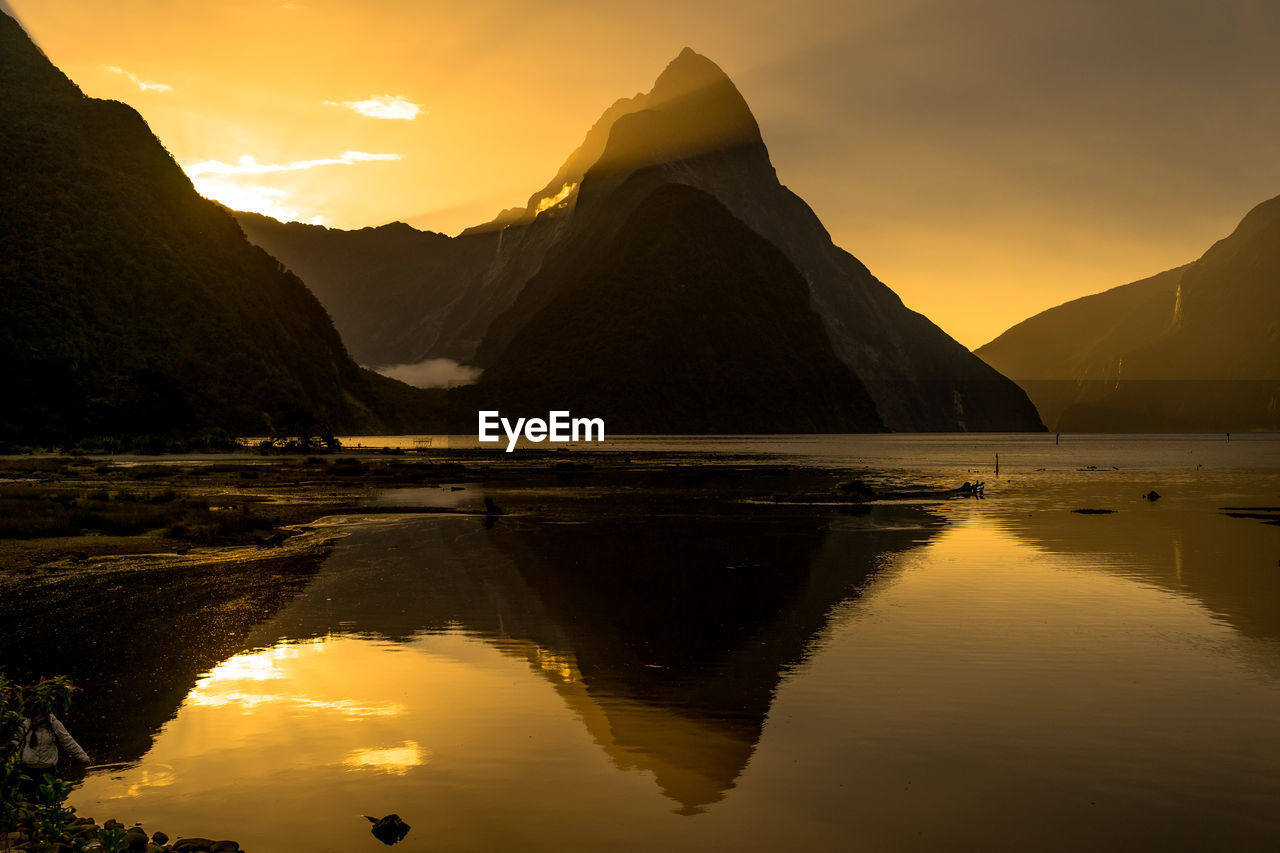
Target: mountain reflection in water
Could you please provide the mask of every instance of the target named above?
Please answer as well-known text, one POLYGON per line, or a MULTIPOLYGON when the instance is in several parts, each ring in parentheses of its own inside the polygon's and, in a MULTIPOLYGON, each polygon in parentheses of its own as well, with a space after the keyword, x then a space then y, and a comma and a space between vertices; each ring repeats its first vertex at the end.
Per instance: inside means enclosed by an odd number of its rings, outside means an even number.
MULTIPOLYGON (((453 631, 484 639, 506 656, 524 661, 550 683, 619 770, 646 769, 684 814, 720 800, 749 761, 780 678, 805 657, 835 608, 858 592, 886 556, 926 539, 941 523, 923 509, 882 507, 832 523, 818 517, 754 515, 705 519, 686 518, 614 517, 583 523, 542 523, 508 519, 490 528, 471 518, 372 521, 358 527, 336 550, 309 589, 248 639, 278 656, 281 641, 349 634, 406 644, 423 632, 453 631)), ((296 710, 305 700, 285 697, 278 701, 296 710)))
MULTIPOLYGON (((236 839, 256 849, 359 849, 371 839, 359 815, 397 812, 415 827, 398 849, 1082 849, 1251 849, 1280 832, 1273 805, 1280 792, 1280 612, 1274 571, 1280 528, 1219 513, 1217 507, 1266 501, 1276 482, 1269 474, 1072 471, 1010 476, 994 499, 915 506, 789 507, 565 487, 558 498, 517 490, 490 493, 512 511, 491 525, 476 517, 381 516, 346 520, 333 552, 305 586, 193 678, 181 667, 149 676, 184 697, 135 767, 91 775, 72 796, 81 812, 236 839), (1082 505, 1115 508, 1113 515, 1077 516, 1082 505), (1153 486, 1166 496, 1154 505, 1140 497, 1153 486)), ((109 661, 112 649, 85 643, 77 659, 109 661)), ((94 743, 94 727, 80 717, 72 730, 94 743)), ((202 638, 185 632, 170 639, 175 650, 202 638)))

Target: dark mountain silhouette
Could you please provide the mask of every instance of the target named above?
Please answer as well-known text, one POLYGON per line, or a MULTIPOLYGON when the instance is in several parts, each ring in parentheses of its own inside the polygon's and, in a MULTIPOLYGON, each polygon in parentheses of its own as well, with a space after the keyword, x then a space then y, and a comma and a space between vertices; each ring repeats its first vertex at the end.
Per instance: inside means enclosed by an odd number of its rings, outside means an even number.
POLYGON ((262 250, 249 244, 235 220, 221 207, 202 198, 137 113, 122 103, 88 98, 45 57, 11 16, 0 15, 0 73, 5 91, 0 106, 0 264, 4 309, 0 314, 0 358, 6 366, 6 406, 0 416, 0 438, 19 442, 68 440, 92 436, 153 434, 216 427, 235 433, 406 429, 429 414, 431 396, 359 368, 348 356, 327 314, 302 282, 262 250))
MULTIPOLYGON (((458 294, 437 319, 406 313, 407 298, 393 299, 383 314, 386 334, 407 342, 391 354, 362 339, 348 341, 356 354, 379 351, 379 362, 406 362, 444 355, 503 372, 504 355, 540 311, 564 309, 568 304, 554 295, 583 287, 581 272, 559 259, 576 256, 586 241, 604 239, 610 246, 644 193, 630 182, 639 173, 648 192, 666 184, 686 185, 716 199, 735 219, 776 248, 804 281, 830 349, 870 394, 880 423, 897 430, 1023 430, 1043 428, 1024 393, 912 310, 853 257, 836 246, 808 206, 778 182, 754 117, 730 79, 711 61, 687 49, 666 68, 651 91, 611 105, 553 179, 524 207, 503 212, 493 221, 466 231, 418 262, 425 270, 456 263, 451 282, 436 282, 424 271, 418 287, 431 292, 458 294), (488 254, 488 262, 477 267, 472 259, 488 254), (452 251, 458 261, 440 260, 452 251)), ((264 228, 247 216, 241 220, 249 236, 296 270, 306 263, 306 254, 335 252, 336 237, 293 225, 264 228)), ((658 332, 639 328, 638 317, 596 317, 620 333, 652 339, 658 332)), ((703 316, 689 316, 665 330, 667 339, 696 341, 703 316)), ((316 271, 328 281, 314 285, 318 292, 355 288, 331 267, 316 271)), ((755 380, 746 370, 736 373, 732 353, 725 352, 720 373, 741 387, 755 380)), ((592 275, 627 275, 603 253, 592 268, 592 275)), ((681 237, 671 229, 653 229, 654 253, 681 237)), ((818 418, 801 412, 787 429, 805 430, 818 418)), ((733 307, 745 315, 759 314, 759 306, 740 298, 733 307)), ((540 378, 563 389, 573 375, 540 378)), ((798 354, 813 351, 813 343, 789 341, 798 354)), ((682 286, 698 288, 700 280, 686 271, 682 286)), ((412 259, 397 266, 409 281, 412 259)), ((743 348, 764 343, 757 337, 741 342, 743 348)), ((673 266, 663 274, 678 278, 681 272, 673 266)), ((539 322, 555 324, 563 321, 549 316, 539 322)), ((775 342, 766 345, 789 357, 775 342)), ((749 323, 738 331, 752 334, 749 323)))
MULTIPOLYGON (((731 215, 716 199, 692 187, 665 183, 652 187, 639 172, 624 190, 638 197, 633 210, 615 227, 602 215, 547 261, 502 320, 525 314, 528 320, 511 324, 511 338, 475 388, 459 389, 454 412, 481 409, 534 413, 563 408, 603 417, 613 432, 875 432, 883 428, 865 388, 837 358, 810 303, 804 279, 780 251, 731 215)), ((490 339, 510 328, 496 323, 490 339)), ((611 214, 632 207, 617 203, 611 214)), ((471 429, 473 417, 457 427, 471 429)))
POLYGON ((1195 262, 1131 284, 1069 302, 1024 321, 975 352, 995 368, 1021 382, 1052 429, 1090 431, 1237 431, 1280 428, 1280 253, 1280 200, 1278 196, 1253 208, 1229 236, 1219 241, 1195 262))
MULTIPOLYGON (((473 290, 479 288, 498 239, 496 233, 474 239, 451 239, 445 235, 417 230, 401 222, 351 231, 295 223, 283 224, 273 218, 252 213, 234 213, 253 242, 284 262, 305 281, 330 314, 353 358, 361 363, 378 366, 419 361, 453 331, 445 326, 447 318, 457 320, 456 307, 473 290), (388 322, 391 317, 401 318, 400 322, 388 322)), ((444 347, 445 357, 459 357, 463 351, 444 347)))

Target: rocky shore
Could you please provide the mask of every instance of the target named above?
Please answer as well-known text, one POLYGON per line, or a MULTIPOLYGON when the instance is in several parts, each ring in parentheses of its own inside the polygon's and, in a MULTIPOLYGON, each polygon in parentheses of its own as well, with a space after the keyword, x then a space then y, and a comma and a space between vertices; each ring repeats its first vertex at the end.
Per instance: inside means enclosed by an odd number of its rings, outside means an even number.
POLYGON ((70 853, 77 850, 86 853, 244 853, 237 842, 230 840, 217 840, 195 837, 172 839, 165 833, 160 831, 149 833, 140 825, 128 827, 115 819, 108 819, 100 825, 91 817, 72 818, 63 828, 58 839, 48 842, 36 824, 34 813, 26 808, 19 810, 17 826, 6 833, 0 833, 0 843, 5 851, 50 851, 57 853, 70 853))

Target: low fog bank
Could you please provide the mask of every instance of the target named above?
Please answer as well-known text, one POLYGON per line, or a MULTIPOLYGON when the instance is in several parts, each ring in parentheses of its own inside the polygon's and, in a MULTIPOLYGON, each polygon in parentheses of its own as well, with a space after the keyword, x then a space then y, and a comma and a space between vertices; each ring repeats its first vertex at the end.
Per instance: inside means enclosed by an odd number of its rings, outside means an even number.
POLYGON ((398 364, 375 368, 376 372, 418 388, 439 388, 471 384, 477 380, 482 372, 481 368, 464 365, 452 359, 444 358, 431 358, 416 363, 398 364))

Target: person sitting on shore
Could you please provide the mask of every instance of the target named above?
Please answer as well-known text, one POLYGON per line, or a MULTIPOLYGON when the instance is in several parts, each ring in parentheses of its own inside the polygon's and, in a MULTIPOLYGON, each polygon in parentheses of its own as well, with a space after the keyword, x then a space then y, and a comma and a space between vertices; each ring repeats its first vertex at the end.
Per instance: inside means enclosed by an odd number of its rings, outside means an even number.
POLYGON ((20 760, 23 767, 32 776, 37 778, 53 771, 60 757, 59 747, 77 761, 86 765, 92 762, 90 757, 72 737, 62 722, 46 709, 37 707, 30 718, 24 720, 21 728, 22 746, 20 760))

